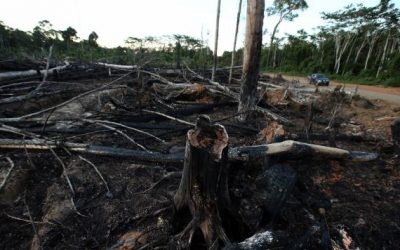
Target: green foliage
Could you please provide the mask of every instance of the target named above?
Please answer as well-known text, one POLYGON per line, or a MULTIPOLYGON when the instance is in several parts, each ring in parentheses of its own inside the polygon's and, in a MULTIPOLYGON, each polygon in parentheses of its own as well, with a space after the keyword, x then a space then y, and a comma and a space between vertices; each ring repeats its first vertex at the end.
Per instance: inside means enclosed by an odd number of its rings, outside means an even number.
POLYGON ((278 15, 283 19, 289 21, 294 21, 292 20, 298 16, 298 15, 295 11, 299 10, 303 10, 308 8, 308 3, 304 0, 274 0, 272 6, 268 8, 267 9, 267 15, 270 16, 274 15, 278 15))
POLYGON ((60 31, 54 30, 51 23, 46 20, 42 20, 34 28, 32 32, 26 32, 12 29, 0 21, 0 55, 3 57, 11 57, 16 58, 20 57, 45 58, 48 54, 49 47, 53 44, 53 53, 52 58, 56 60, 63 60, 68 57, 71 60, 91 62, 92 61, 106 61, 111 63, 149 65, 163 67, 167 66, 172 67, 176 66, 177 59, 179 54, 179 60, 191 66, 198 67, 209 67, 212 60, 212 52, 209 48, 205 46, 201 40, 186 35, 174 34, 169 36, 157 37, 150 36, 142 38, 132 37, 128 37, 125 41, 127 47, 108 48, 100 47, 97 42, 99 35, 95 32, 90 33, 87 40, 84 39, 80 40, 75 29, 70 27, 60 31))
MULTIPOLYGON (((263 47, 261 63, 263 69, 267 71, 275 71, 288 72, 307 75, 313 72, 321 72, 327 74, 333 79, 349 82, 359 81, 368 84, 375 84, 379 83, 392 86, 397 86, 400 75, 400 12, 390 0, 381 0, 377 6, 367 7, 361 4, 348 6, 341 10, 331 13, 323 13, 323 18, 329 21, 328 25, 322 27, 314 34, 308 34, 301 29, 296 35, 288 35, 283 42, 274 42, 274 46, 263 47), (275 55, 272 63, 267 63, 272 59, 271 55, 275 55)), ((268 14, 279 14, 277 6, 267 9, 268 14)), ((278 7, 287 1, 276 1, 278 7)))
POLYGON ((384 86, 393 87, 400 87, 400 76, 395 76, 397 77, 393 77, 388 79, 383 82, 384 86))
POLYGON ((93 31, 93 32, 89 34, 88 41, 88 42, 91 47, 93 47, 97 48, 98 46, 97 41, 98 37, 97 33, 93 31))

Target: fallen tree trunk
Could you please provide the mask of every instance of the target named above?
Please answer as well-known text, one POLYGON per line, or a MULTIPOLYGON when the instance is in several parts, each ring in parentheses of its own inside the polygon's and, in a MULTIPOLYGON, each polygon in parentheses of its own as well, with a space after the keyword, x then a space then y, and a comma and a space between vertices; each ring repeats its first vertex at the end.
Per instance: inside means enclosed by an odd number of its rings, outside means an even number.
MULTIPOLYGON (((282 137, 284 138, 276 138, 276 142, 281 142, 285 140, 291 140, 304 141, 308 142, 310 140, 321 141, 325 141, 330 139, 330 137, 328 134, 320 133, 301 133, 297 134, 289 134, 282 137)), ((354 134, 336 134, 334 139, 337 141, 344 141, 361 142, 376 141, 379 140, 375 137, 367 136, 368 135, 354 134)))
POLYGON ((61 70, 63 70, 69 67, 69 64, 52 68, 47 71, 47 70, 34 70, 18 71, 6 72, 0 73, 0 82, 2 81, 19 78, 25 77, 36 76, 34 75, 42 76, 47 73, 47 75, 51 75, 61 70))
POLYGON ((101 63, 96 63, 96 65, 105 67, 106 68, 114 69, 119 70, 131 70, 138 69, 138 66, 136 65, 119 65, 115 64, 101 63))
POLYGON ((369 153, 357 151, 351 151, 343 149, 312 144, 305 143, 289 140, 287 140, 282 142, 262 145, 249 146, 245 146, 233 148, 229 151, 229 159, 236 159, 246 161, 253 159, 267 156, 289 154, 296 157, 313 156, 323 156, 328 158, 337 159, 345 159, 355 161, 369 161, 374 160, 378 157, 376 153, 369 153))
POLYGON ((139 160, 145 162, 168 163, 179 163, 183 162, 183 153, 169 154, 165 154, 152 152, 148 152, 140 150, 135 150, 131 149, 102 146, 84 144, 80 143, 62 142, 50 141, 41 139, 27 140, 0 139, 0 148, 5 149, 23 149, 44 150, 53 149, 60 148, 58 149, 66 148, 71 151, 80 153, 97 155, 100 156, 105 156, 118 157, 129 158, 139 160))
MULTIPOLYGON (((379 156, 375 153, 371 153, 358 151, 352 151, 336 148, 288 140, 283 142, 252 146, 246 146, 231 148, 228 153, 229 160, 247 161, 256 160, 263 157, 278 155, 289 155, 300 158, 307 156, 320 156, 335 159, 343 159, 353 161, 373 161, 379 156)), ((84 144, 80 143, 62 142, 41 139, 29 140, 5 139, 0 139, 0 148, 5 149, 27 149, 46 150, 50 148, 67 148, 71 151, 103 156, 119 157, 130 158, 146 162, 151 162, 176 163, 183 162, 184 157, 183 153, 167 154, 122 148, 84 144)))

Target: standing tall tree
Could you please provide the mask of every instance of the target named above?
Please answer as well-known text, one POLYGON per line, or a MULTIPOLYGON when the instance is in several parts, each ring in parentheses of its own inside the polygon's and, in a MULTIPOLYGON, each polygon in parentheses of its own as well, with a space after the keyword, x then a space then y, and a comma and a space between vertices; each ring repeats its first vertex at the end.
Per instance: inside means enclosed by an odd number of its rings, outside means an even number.
POLYGON ((68 27, 66 30, 62 31, 61 30, 61 35, 63 39, 67 50, 69 49, 72 44, 73 44, 74 40, 78 39, 77 35, 77 31, 73 28, 72 27, 68 27))
POLYGON ((216 25, 215 37, 214 52, 213 64, 212 75, 211 80, 214 81, 215 79, 215 75, 217 64, 217 57, 218 47, 219 29, 220 9, 221 5, 221 0, 218 0, 217 10, 216 25))
POLYGON ((229 76, 229 83, 231 83, 232 79, 233 70, 235 62, 236 47, 238 31, 239 27, 241 12, 242 0, 239 0, 239 4, 237 16, 235 32, 233 48, 232 52, 231 63, 230 71, 229 76))
POLYGON ((248 0, 247 3, 246 31, 245 40, 243 66, 242 81, 239 104, 239 112, 243 114, 238 118, 243 121, 247 119, 247 111, 252 110, 256 104, 256 94, 259 70, 260 64, 262 41, 263 30, 264 8, 265 4, 264 0, 248 0))
POLYGON ((306 1, 304 0, 274 0, 273 5, 266 10, 268 16, 277 15, 279 15, 279 19, 275 26, 271 35, 270 44, 270 46, 268 58, 268 64, 271 64, 270 59, 273 49, 275 36, 278 28, 280 24, 281 24, 283 20, 291 21, 295 18, 299 16, 298 15, 295 11, 307 9, 308 5, 306 1))
POLYGON ((97 39, 99 38, 96 32, 94 32, 94 31, 90 33, 88 37, 88 42, 90 46, 94 47, 98 47, 97 39))
POLYGON ((66 30, 62 31, 61 32, 62 37, 65 42, 71 42, 78 38, 77 36, 77 32, 74 28, 70 27, 69 26, 66 30))

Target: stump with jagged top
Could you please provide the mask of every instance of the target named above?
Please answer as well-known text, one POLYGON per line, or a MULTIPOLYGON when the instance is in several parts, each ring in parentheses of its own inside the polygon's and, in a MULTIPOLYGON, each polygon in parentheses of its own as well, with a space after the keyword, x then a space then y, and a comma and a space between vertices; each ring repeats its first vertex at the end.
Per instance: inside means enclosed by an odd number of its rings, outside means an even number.
POLYGON ((223 126, 218 124, 212 124, 209 117, 203 115, 198 118, 195 128, 188 131, 187 136, 183 174, 179 187, 174 197, 174 203, 177 210, 178 211, 187 206, 190 210, 192 216, 192 220, 178 236, 178 241, 179 247, 186 248, 190 246, 196 228, 200 230, 209 249, 218 249, 221 243, 228 244, 229 240, 221 224, 220 211, 220 207, 230 207, 230 201, 228 192, 227 175, 228 134, 223 126))

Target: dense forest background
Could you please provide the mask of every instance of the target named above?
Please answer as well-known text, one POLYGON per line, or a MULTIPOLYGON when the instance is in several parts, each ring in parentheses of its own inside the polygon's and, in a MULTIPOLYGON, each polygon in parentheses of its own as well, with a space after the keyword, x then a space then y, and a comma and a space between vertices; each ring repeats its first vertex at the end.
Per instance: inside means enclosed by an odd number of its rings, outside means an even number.
MULTIPOLYGON (((332 78, 350 82, 354 81, 373 84, 377 83, 389 86, 400 86, 400 12, 390 0, 383 0, 375 7, 366 7, 361 4, 348 6, 341 10, 331 13, 322 13, 323 19, 327 20, 328 24, 324 26, 319 26, 312 35, 300 29, 296 34, 286 34, 280 37, 273 31, 270 40, 265 43, 262 49, 261 67, 265 71, 271 71, 305 75, 314 72, 323 72, 332 78)), ((185 64, 194 68, 209 68, 212 64, 213 52, 202 40, 188 36, 176 34, 162 37, 127 38, 124 46, 113 48, 107 48, 97 45, 98 35, 94 31, 86 38, 79 38, 75 29, 71 27, 61 30, 55 30, 49 21, 45 20, 40 22, 32 31, 27 32, 12 28, 0 21, 0 60, 20 58, 41 59, 48 57, 50 48, 52 48, 52 59, 56 61, 62 61, 66 59, 70 61, 89 62, 98 61, 122 64, 136 64, 144 66, 167 67, 184 67, 185 64)), ((285 3, 297 1, 274 1, 274 5, 266 9, 268 16, 278 15, 279 21, 276 27, 283 21, 295 21, 296 11, 306 8, 306 4, 297 8, 288 9, 285 5, 279 5, 275 3, 285 3)), ((218 59, 218 67, 230 66, 232 52, 226 50, 218 59)), ((236 52, 236 65, 242 65, 242 48, 236 52)))

